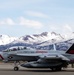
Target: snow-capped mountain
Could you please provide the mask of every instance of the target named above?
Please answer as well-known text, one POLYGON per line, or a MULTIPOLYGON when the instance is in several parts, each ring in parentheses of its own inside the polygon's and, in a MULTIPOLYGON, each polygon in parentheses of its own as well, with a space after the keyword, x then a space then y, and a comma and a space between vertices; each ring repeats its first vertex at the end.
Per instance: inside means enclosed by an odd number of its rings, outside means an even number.
POLYGON ((70 33, 62 34, 60 35, 63 36, 65 40, 72 39, 74 39, 74 32, 70 33))
POLYGON ((21 38, 11 37, 7 35, 0 35, 0 48, 1 50, 5 49, 9 47, 16 46, 23 46, 30 47, 38 49, 48 49, 48 50, 52 49, 53 46, 51 45, 55 43, 57 48, 57 50, 62 50, 60 49, 64 50, 68 50, 67 49, 74 41, 74 32, 70 34, 66 35, 68 34, 63 35, 53 32, 44 32, 40 34, 27 35, 19 37, 21 38))
POLYGON ((19 41, 23 41, 22 40, 26 42, 24 43, 40 43, 48 40, 52 41, 50 40, 55 41, 60 41, 64 40, 64 37, 59 34, 58 34, 54 32, 49 33, 51 32, 47 33, 49 32, 44 32, 40 34, 27 35, 23 36, 19 38, 19 41))
POLYGON ((0 35, 0 45, 4 45, 8 44, 17 39, 16 37, 11 37, 7 35, 0 35))

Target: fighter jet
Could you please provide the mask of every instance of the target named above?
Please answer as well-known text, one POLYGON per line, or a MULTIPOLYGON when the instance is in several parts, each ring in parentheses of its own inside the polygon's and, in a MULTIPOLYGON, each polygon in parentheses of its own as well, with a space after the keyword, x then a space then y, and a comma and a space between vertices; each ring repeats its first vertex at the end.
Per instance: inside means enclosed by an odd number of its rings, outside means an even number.
POLYGON ((14 61, 14 66, 15 64, 14 69, 16 71, 20 70, 19 69, 18 65, 17 64, 18 62, 23 61, 29 61, 22 64, 20 64, 20 66, 30 68, 49 68, 54 71, 58 71, 62 70, 62 67, 67 67, 67 66, 70 62, 74 62, 74 43, 67 51, 63 51, 51 50, 52 51, 48 50, 39 50, 23 47, 16 47, 10 48, 6 50, 4 50, 4 51, 0 53, 0 57, 1 57, 3 61, 7 62, 12 61, 14 61))

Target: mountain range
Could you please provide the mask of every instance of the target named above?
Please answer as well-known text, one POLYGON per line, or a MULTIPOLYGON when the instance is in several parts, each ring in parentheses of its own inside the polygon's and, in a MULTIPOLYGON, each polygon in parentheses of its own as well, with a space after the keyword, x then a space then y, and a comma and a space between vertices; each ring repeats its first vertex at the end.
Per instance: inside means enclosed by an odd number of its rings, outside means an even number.
POLYGON ((54 43, 56 45, 56 49, 59 50, 67 50, 71 45, 74 41, 74 32, 70 34, 66 35, 68 34, 63 35, 53 32, 44 32, 40 34, 26 35, 19 37, 13 37, 6 35, 0 35, 0 51, 5 50, 7 48, 14 46, 24 46, 38 49, 42 49, 47 50, 45 49, 49 50, 53 49, 53 45, 54 43))

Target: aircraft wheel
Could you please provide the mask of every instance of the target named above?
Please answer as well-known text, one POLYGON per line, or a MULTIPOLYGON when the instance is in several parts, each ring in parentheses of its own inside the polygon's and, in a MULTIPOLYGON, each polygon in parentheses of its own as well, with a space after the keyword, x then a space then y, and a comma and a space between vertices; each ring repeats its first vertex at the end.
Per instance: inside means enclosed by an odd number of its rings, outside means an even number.
POLYGON ((55 68, 51 68, 53 72, 54 71, 57 70, 55 68))
POLYGON ((56 71, 61 71, 62 69, 63 68, 60 67, 56 68, 56 71))
POLYGON ((56 68, 51 68, 53 72, 54 71, 61 71, 63 69, 60 67, 56 68))
POLYGON ((14 71, 18 71, 19 69, 19 67, 14 67, 14 71))

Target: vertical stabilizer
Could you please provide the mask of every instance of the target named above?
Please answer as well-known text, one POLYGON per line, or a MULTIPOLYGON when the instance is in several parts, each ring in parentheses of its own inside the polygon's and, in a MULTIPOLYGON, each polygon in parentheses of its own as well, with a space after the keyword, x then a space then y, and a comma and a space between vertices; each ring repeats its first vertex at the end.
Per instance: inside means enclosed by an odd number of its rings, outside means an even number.
POLYGON ((74 54, 74 44, 72 44, 72 45, 68 50, 66 53, 70 54, 74 54))
POLYGON ((53 44, 53 50, 56 51, 56 46, 57 45, 53 44))

